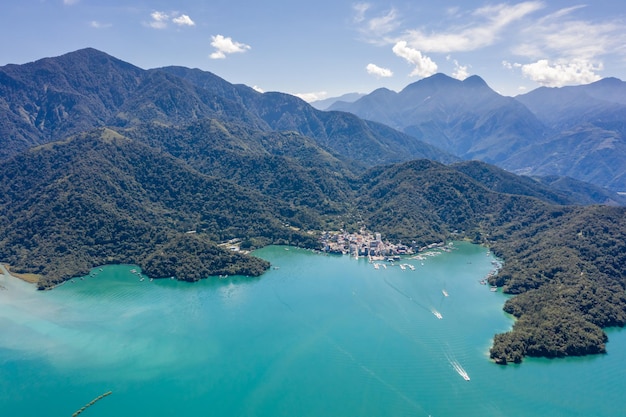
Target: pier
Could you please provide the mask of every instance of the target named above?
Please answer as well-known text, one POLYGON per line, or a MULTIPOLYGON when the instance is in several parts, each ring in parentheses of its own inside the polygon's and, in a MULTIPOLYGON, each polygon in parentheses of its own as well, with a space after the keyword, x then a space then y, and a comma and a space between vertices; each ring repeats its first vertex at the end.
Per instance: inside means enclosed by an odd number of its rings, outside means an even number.
POLYGON ((95 398, 80 409, 73 413, 71 417, 76 417, 80 415, 85 410, 93 405, 98 401, 102 399, 111 394, 112 394, 112 391, 109 391, 102 394, 95 398))

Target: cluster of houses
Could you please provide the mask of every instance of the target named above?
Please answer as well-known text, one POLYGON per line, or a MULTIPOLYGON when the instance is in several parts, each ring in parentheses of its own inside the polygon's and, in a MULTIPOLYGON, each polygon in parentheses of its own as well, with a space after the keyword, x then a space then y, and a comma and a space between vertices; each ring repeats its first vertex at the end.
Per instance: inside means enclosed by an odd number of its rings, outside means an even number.
MULTIPOLYGON (((411 246, 400 243, 393 243, 383 240, 380 233, 371 233, 363 229, 358 233, 348 233, 344 231, 334 232, 324 232, 322 236, 323 250, 329 253, 344 254, 348 254, 357 257, 364 257, 377 258, 412 254, 417 251, 411 246)), ((429 249, 444 245, 444 242, 433 244, 418 250, 429 249)))

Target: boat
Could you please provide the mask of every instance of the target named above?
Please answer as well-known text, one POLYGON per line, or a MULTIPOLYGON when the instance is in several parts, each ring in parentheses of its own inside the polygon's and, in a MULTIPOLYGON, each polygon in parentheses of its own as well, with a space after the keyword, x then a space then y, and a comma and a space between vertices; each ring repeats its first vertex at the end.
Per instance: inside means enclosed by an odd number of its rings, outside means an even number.
POLYGON ((498 288, 497 286, 492 286, 490 289, 491 292, 496 292, 498 288))
POLYGON ((454 369, 464 380, 469 381, 470 381, 470 379, 469 375, 461 365, 455 360, 449 359, 454 369))
POLYGON ((442 289, 442 292, 445 297, 448 297, 449 296, 448 292, 444 289, 442 289))

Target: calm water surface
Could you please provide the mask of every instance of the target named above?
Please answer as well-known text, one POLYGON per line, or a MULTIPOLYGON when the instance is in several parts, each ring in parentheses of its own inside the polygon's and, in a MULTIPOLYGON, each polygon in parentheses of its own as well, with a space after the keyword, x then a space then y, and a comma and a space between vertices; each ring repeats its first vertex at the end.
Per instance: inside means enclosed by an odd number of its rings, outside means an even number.
POLYGON ((294 248, 270 247, 255 252, 276 267, 259 278, 212 279, 193 284, 168 280, 141 280, 130 265, 109 266, 46 293, 20 281, 0 276, 0 367, 0 411, 7 416, 70 416, 104 391, 113 393, 85 410, 83 416, 412 416, 618 416, 626 412, 626 370, 626 331, 610 330, 607 355, 559 360, 527 360, 520 366, 497 366, 487 359, 492 335, 509 329, 513 321, 501 311, 506 296, 478 283, 493 267, 486 248, 455 242, 456 250, 423 260, 408 259, 376 269, 364 259, 322 255, 294 248), (413 265, 401 270, 399 263, 413 265))

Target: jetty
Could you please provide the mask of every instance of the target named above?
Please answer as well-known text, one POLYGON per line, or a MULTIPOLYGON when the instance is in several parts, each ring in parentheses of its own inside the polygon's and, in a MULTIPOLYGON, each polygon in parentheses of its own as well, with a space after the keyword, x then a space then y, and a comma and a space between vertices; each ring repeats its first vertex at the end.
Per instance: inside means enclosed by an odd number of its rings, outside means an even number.
POLYGON ((85 410, 93 405, 98 401, 106 397, 107 396, 112 394, 112 391, 108 391, 104 393, 95 398, 84 406, 72 414, 72 417, 76 417, 80 415, 85 410))

